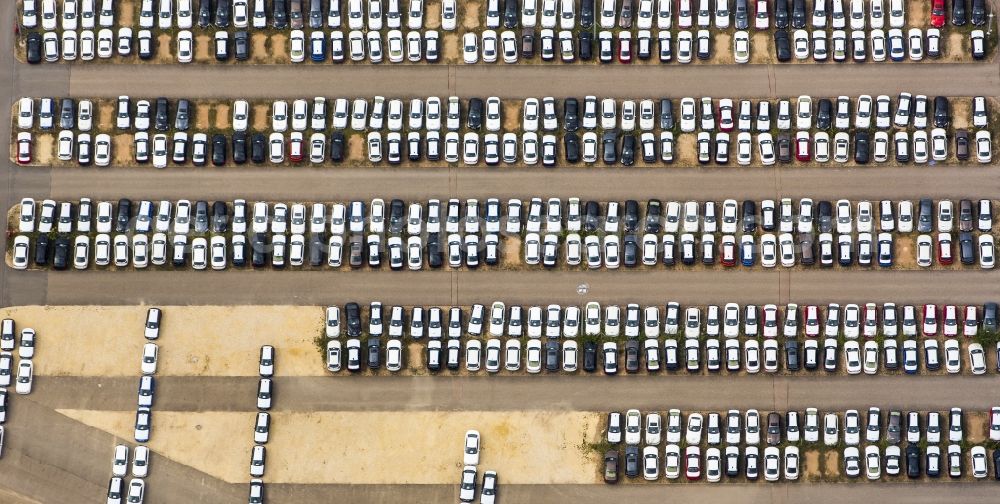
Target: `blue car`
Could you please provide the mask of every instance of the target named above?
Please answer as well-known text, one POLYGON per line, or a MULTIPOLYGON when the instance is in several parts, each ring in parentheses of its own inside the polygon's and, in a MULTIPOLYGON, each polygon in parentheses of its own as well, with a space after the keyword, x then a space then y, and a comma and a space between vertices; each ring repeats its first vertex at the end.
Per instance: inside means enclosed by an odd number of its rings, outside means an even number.
POLYGON ((323 62, 326 58, 326 38, 324 33, 319 31, 311 32, 310 39, 310 57, 313 62, 323 62))
POLYGON ((752 236, 747 235, 743 235, 740 250, 741 262, 743 266, 748 267, 754 266, 756 261, 756 248, 752 236))
POLYGON ((900 62, 904 60, 906 56, 905 40, 901 30, 897 29, 891 29, 888 34, 888 50, 891 61, 900 62))

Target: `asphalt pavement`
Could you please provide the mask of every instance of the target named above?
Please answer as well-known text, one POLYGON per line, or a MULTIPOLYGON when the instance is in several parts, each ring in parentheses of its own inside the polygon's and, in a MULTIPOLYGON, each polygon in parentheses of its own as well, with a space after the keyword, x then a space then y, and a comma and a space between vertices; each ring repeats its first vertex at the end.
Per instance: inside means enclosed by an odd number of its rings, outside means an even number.
MULTIPOLYGON (((995 64, 944 64, 685 66, 424 66, 420 67, 248 66, 27 65, 14 63, 11 36, 0 37, 0 96, 9 107, 20 96, 114 97, 119 95, 206 98, 318 96, 554 96, 651 97, 714 96, 768 97, 914 93, 953 96, 1000 95, 1000 67, 995 64)), ((465 304, 501 298, 522 303, 603 301, 657 303, 676 298, 686 303, 878 301, 978 303, 1000 297, 995 272, 776 271, 528 272, 190 272, 76 273, 13 272, 0 267, 1 304, 321 304, 377 299, 388 303, 465 304)), ((995 167, 785 168, 758 169, 674 167, 647 169, 599 168, 518 169, 454 168, 410 169, 150 169, 144 168, 80 169, 20 168, 4 159, 0 203, 6 209, 22 197, 95 198, 320 200, 381 197, 401 198, 575 196, 583 198, 758 199, 786 196, 864 199, 997 197, 1000 187, 995 167)), ((663 377, 545 377, 279 378, 280 408, 304 410, 452 410, 661 408, 798 407, 812 405, 825 410, 872 404, 911 409, 988 408, 985 397, 997 384, 997 374, 986 377, 663 377)), ((132 409, 136 380, 38 376, 34 395, 13 397, 0 469, 0 503, 101 502, 106 488, 114 437, 57 414, 59 408, 132 409)), ((503 502, 532 503, 676 500, 690 502, 821 503, 871 501, 923 503, 992 502, 997 496, 993 483, 927 483, 789 484, 567 485, 505 485, 503 502)), ((456 501, 458 485, 271 485, 268 502, 432 503, 456 501)), ((228 484, 163 458, 154 461, 146 503, 238 502, 246 496, 246 486, 228 484)), ((182 410, 244 410, 255 383, 254 378, 163 378, 157 408, 182 410)), ((76 348, 70 334, 46 347, 52 351, 100 352, 101 348, 76 348)), ((0 26, 13 24, 16 1, 0 2, 0 26)), ((10 138, 10 123, 0 120, 0 138, 10 138)), ((118 334, 110 327, 108 345, 118 334)))

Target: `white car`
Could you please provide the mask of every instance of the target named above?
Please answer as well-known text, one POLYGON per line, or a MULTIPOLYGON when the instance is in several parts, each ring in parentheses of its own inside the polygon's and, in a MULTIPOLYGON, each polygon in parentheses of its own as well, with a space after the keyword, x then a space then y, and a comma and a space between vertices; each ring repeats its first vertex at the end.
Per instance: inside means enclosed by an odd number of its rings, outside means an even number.
POLYGON ((733 46, 734 60, 736 63, 743 64, 748 63, 750 58, 750 39, 748 33, 745 31, 736 31, 733 36, 733 46))
POLYGON ((179 63, 189 63, 193 60, 194 48, 194 39, 190 30, 182 30, 177 33, 177 59, 179 63))
POLYGON ((158 357, 158 346, 154 343, 146 343, 143 347, 141 366, 142 374, 151 375, 156 373, 158 357))
POLYGON ((463 55, 464 62, 467 64, 473 64, 477 63, 479 58, 478 38, 474 32, 468 32, 463 35, 462 41, 463 55))
POLYGON ((15 387, 16 394, 25 395, 30 394, 32 389, 33 377, 33 361, 29 359, 24 359, 19 361, 18 366, 18 370, 15 387))

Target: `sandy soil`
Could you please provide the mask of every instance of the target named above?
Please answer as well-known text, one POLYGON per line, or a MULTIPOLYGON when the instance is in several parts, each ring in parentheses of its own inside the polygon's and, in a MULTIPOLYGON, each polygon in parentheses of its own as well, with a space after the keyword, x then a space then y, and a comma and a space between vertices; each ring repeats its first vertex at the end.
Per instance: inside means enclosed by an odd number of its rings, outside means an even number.
POLYGON ((347 136, 347 161, 361 161, 367 159, 365 140, 364 134, 353 134, 347 136))
POLYGON ((828 478, 832 477, 834 478, 839 477, 840 473, 839 451, 836 449, 830 449, 825 454, 822 472, 823 476, 828 478))
MULTIPOLYGON (((480 467, 497 470, 508 484, 592 484, 598 482, 596 454, 586 449, 586 443, 599 441, 599 414, 574 412, 406 412, 406 422, 400 422, 399 415, 380 412, 272 412, 273 433, 267 445, 267 464, 265 476, 270 483, 452 484, 461 469, 462 440, 466 429, 477 428, 483 437, 480 467), (368 432, 378 432, 379 436, 358 436, 357 426, 363 425, 368 432), (337 439, 336 443, 316 443, 316 439, 337 439), (420 436, 414 436, 412 426, 421 426, 420 436)), ((178 412, 156 411, 154 415, 154 431, 148 446, 157 454, 231 483, 247 482, 254 414, 246 412, 178 412)), ((132 439, 134 412, 70 410, 57 410, 62 414, 125 439, 132 439)))
POLYGON ((971 127, 971 99, 960 98, 962 99, 954 99, 950 100, 952 123, 953 128, 958 129, 967 129, 971 127))
POLYGON ((98 132, 105 132, 111 130, 115 125, 115 119, 116 115, 115 110, 115 104, 108 102, 97 102, 97 114, 95 128, 96 129, 95 134, 98 132))
POLYGON ((521 106, 522 100, 503 100, 502 115, 502 130, 504 131, 498 133, 502 137, 503 133, 512 132, 519 132, 521 129, 521 106))
POLYGON ((135 7, 132 0, 119 0, 117 3, 117 17, 116 22, 118 26, 132 26, 134 23, 134 17, 135 7))
POLYGON ((195 129, 204 129, 209 127, 210 123, 210 105, 205 104, 205 105, 195 107, 195 118, 194 125, 195 129))
POLYGON ((268 130, 270 126, 269 118, 270 110, 270 106, 266 104, 253 105, 252 111, 252 126, 254 130, 259 132, 268 130))
POLYGON ((802 470, 804 476, 807 481, 813 481, 817 480, 821 477, 819 457, 820 453, 816 450, 808 450, 803 452, 804 458, 802 470))
POLYGON ((268 53, 267 48, 268 38, 265 34, 256 33, 251 36, 252 47, 250 56, 252 62, 262 62, 267 60, 268 53))
POLYGON ((895 264, 894 269, 924 269, 918 267, 916 263, 916 254, 915 249, 916 235, 899 235, 895 236, 894 244, 895 248, 895 264))
POLYGON ((438 30, 441 25, 441 4, 438 2, 425 3, 425 11, 423 19, 424 29, 431 29, 438 30))
POLYGON ((223 103, 215 105, 214 110, 215 114, 213 126, 218 129, 222 130, 226 130, 230 128, 231 116, 229 103, 223 103))
POLYGON ((972 412, 966 411, 965 416, 966 427, 965 432, 966 441, 971 444, 979 444, 987 441, 987 430, 989 422, 988 414, 984 412, 980 412, 976 411, 972 412))
POLYGON ((462 21, 461 26, 468 30, 473 30, 479 28, 480 24, 480 13, 483 11, 481 2, 466 2, 461 4, 462 16, 462 21))
POLYGON ((214 53, 214 43, 213 38, 207 35, 199 35, 195 37, 195 51, 194 60, 197 62, 209 62, 214 60, 213 51, 214 53))
MULTIPOLYGON (((729 65, 734 63, 732 44, 732 36, 727 32, 720 32, 715 33, 712 43, 714 55, 710 63, 715 64, 724 64, 729 65)), ((752 51, 757 46, 753 46, 750 51, 752 51)))
POLYGON ((34 164, 39 165, 48 165, 52 163, 55 158, 55 135, 48 133, 36 134, 34 138, 34 153, 33 151, 34 164))
MULTIPOLYGON (((257 376, 257 361, 260 345, 270 344, 276 347, 278 371, 282 376, 313 376, 327 373, 318 360, 314 338, 323 330, 323 307, 288 307, 264 310, 246 306, 242 307, 164 307, 164 323, 158 343, 160 347, 159 375, 257 376)), ((15 318, 19 327, 32 327, 38 332, 40 357, 36 362, 36 373, 43 375, 72 376, 132 376, 136 370, 130 366, 121 366, 123 362, 138 362, 142 346, 146 341, 141 335, 147 307, 87 307, 79 306, 57 307, 26 306, 0 310, 0 316, 15 318), (102 349, 101 359, 81 360, 71 352, 44 352, 46 337, 51 335, 52 341, 70 336, 82 346, 102 349)))
POLYGON ((271 58, 274 63, 286 63, 289 61, 288 50, 288 36, 283 34, 276 34, 271 36, 270 41, 271 58))
POLYGON ((164 33, 157 37, 157 53, 155 59, 156 63, 171 63, 175 62, 172 45, 173 43, 172 37, 168 34, 164 33))
POLYGON ((456 62, 460 60, 461 56, 461 39, 458 34, 451 32, 446 32, 443 37, 442 57, 445 62, 456 62))
POLYGON ((776 61, 772 53, 773 49, 773 39, 769 32, 754 32, 751 37, 751 51, 750 62, 754 64, 767 63, 771 63, 776 61))
POLYGON ((503 254, 502 256, 504 264, 510 267, 519 267, 523 266, 523 247, 521 238, 516 236, 509 236, 504 239, 502 243, 504 247, 503 254))
MULTIPOLYGON (((928 21, 929 7, 930 3, 919 0, 908 0, 906 3, 906 20, 909 27, 919 27, 924 29, 930 25, 928 21)), ((950 2, 948 14, 950 18, 950 2)))
POLYGON ((957 61, 968 60, 969 53, 966 49, 966 37, 961 32, 955 32, 947 35, 947 37, 943 42, 943 55, 945 60, 950 61, 957 61))
POLYGON ((113 142, 113 146, 112 155, 113 161, 112 165, 117 166, 124 166, 134 164, 134 158, 132 150, 134 139, 133 134, 123 133, 112 136, 113 142))
POLYGON ((695 133, 688 134, 682 133, 680 134, 675 134, 675 150, 674 155, 675 159, 673 164, 681 166, 698 166, 697 138, 695 133))

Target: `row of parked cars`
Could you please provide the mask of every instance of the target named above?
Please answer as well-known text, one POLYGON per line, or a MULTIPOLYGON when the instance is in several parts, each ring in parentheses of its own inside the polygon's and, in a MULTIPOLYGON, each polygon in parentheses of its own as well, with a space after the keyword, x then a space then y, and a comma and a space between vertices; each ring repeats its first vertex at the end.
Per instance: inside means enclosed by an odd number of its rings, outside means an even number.
MULTIPOLYGON (((982 445, 967 446, 965 414, 961 408, 951 408, 947 413, 889 410, 871 406, 866 413, 853 409, 844 412, 842 421, 839 412, 829 412, 822 416, 818 409, 809 407, 804 411, 770 412, 765 416, 757 410, 729 410, 725 413, 690 413, 685 417, 679 409, 670 409, 665 416, 658 412, 643 413, 635 409, 608 413, 607 442, 617 446, 624 440, 624 461, 617 447, 604 454, 604 478, 606 483, 617 483, 622 471, 628 479, 640 476, 652 482, 663 478, 676 481, 683 474, 686 479, 719 482, 724 474, 728 478, 744 477, 749 480, 792 481, 799 479, 803 467, 799 449, 821 445, 843 450, 839 473, 849 478, 864 476, 870 481, 905 474, 909 478, 948 476, 959 479, 966 470, 976 479, 988 478, 987 449, 982 445), (762 453, 759 446, 763 440, 765 445, 762 453), (942 449, 945 434, 948 444, 942 449)), ((988 429, 990 442, 1000 440, 1000 406, 989 410, 988 429)), ((994 479, 1000 480, 1000 448, 992 452, 994 479)))
MULTIPOLYGON (((672 99, 623 100, 619 109, 616 99, 563 99, 561 121, 555 98, 526 98, 520 106, 520 134, 504 130, 504 104, 498 97, 472 98, 465 103, 453 95, 446 104, 438 97, 405 101, 377 96, 374 100, 338 98, 329 103, 324 97, 270 103, 271 134, 247 131, 252 122, 250 102, 238 100, 232 105, 232 135, 192 132, 193 103, 179 99, 173 109, 168 99, 138 100, 133 107, 130 97, 118 97, 116 130, 134 131, 134 161, 159 167, 190 162, 196 166, 248 163, 339 163, 347 158, 346 130, 366 132, 367 161, 397 163, 442 160, 453 163, 498 165, 502 163, 555 166, 559 161, 631 165, 640 160, 647 163, 673 162, 677 156, 674 131, 697 132, 696 155, 700 163, 773 165, 777 162, 872 162, 923 163, 976 158, 982 164, 993 160, 986 98, 972 98, 972 125, 980 131, 957 130, 951 133, 951 106, 948 97, 930 98, 903 92, 894 101, 888 96, 812 100, 810 96, 778 101, 776 107, 769 101, 682 98, 676 120, 672 99)), ((91 100, 61 99, 41 98, 36 122, 33 98, 20 99, 17 120, 19 129, 53 130, 58 122, 57 158, 105 167, 111 162, 113 141, 107 131, 92 138, 94 106, 91 100)), ((32 158, 32 136, 26 131, 18 134, 18 161, 29 164, 32 158)))
MULTIPOLYGON (((823 370, 828 373, 844 373, 851 375, 890 373, 917 374, 921 372, 982 375, 988 373, 986 351, 980 343, 965 343, 956 339, 945 339, 943 345, 936 339, 905 339, 901 344, 894 339, 841 342, 835 338, 811 339, 800 341, 791 336, 781 343, 774 339, 720 339, 716 337, 659 340, 655 338, 600 342, 589 337, 579 342, 574 339, 507 339, 429 339, 419 358, 409 354, 401 339, 380 340, 376 335, 363 340, 359 338, 331 339, 326 342, 326 367, 331 373, 386 369, 394 374, 408 367, 436 372, 447 370, 494 374, 499 372, 536 374, 541 372, 590 373, 602 372, 606 375, 686 371, 692 373, 770 374, 823 370)), ((996 348, 998 361, 1000 365, 1000 348, 996 348)))
MULTIPOLYGON (((667 264, 715 264, 771 267, 821 264, 893 266, 895 234, 918 231, 916 257, 919 266, 930 267, 936 254, 939 265, 952 265, 955 253, 951 233, 958 230, 957 254, 961 263, 991 269, 995 262, 991 200, 961 200, 957 214, 951 200, 938 202, 936 214, 932 199, 919 200, 916 213, 911 201, 882 201, 878 218, 870 201, 859 202, 856 222, 848 199, 831 203, 803 198, 795 215, 792 198, 762 201, 759 215, 755 201, 744 201, 742 225, 736 200, 723 201, 720 222, 714 201, 702 205, 693 201, 683 204, 650 200, 643 220, 638 201, 609 202, 606 213, 602 204, 570 198, 565 219, 559 198, 508 201, 506 220, 502 216, 500 199, 490 198, 481 213, 478 200, 466 200, 464 218, 461 200, 429 200, 425 228, 422 203, 407 205, 401 200, 372 200, 370 216, 363 201, 331 205, 328 219, 324 203, 307 204, 274 204, 255 202, 251 210, 245 200, 235 200, 231 212, 227 202, 187 201, 139 201, 133 222, 132 200, 120 199, 116 213, 111 202, 98 202, 93 246, 96 266, 145 267, 170 263, 178 268, 190 263, 194 269, 243 267, 249 259, 254 267, 300 265, 340 267, 345 260, 353 267, 379 267, 386 261, 392 269, 422 269, 425 262, 432 268, 441 267, 446 259, 451 267, 499 264, 503 250, 500 236, 521 233, 524 219, 523 260, 530 265, 582 265, 585 258, 589 268, 667 264), (936 248, 930 235, 936 224, 938 232, 936 248), (758 221, 763 233, 756 237, 758 221), (742 228, 738 246, 735 234, 742 228), (973 228, 982 233, 974 239, 973 228)), ((36 266, 52 265, 57 269, 89 267, 92 242, 87 234, 76 235, 72 252, 68 233, 90 233, 95 210, 89 198, 81 201, 78 210, 72 202, 43 201, 37 218, 35 201, 27 197, 20 206, 18 232, 12 247, 13 267, 24 270, 33 256, 36 266), (34 256, 29 250, 38 221, 34 256)))
POLYGON ((662 323, 658 306, 647 306, 644 310, 637 304, 601 306, 594 301, 583 307, 551 305, 524 308, 496 302, 488 309, 478 303, 466 311, 461 308, 384 306, 379 302, 369 304, 365 326, 360 305, 347 303, 342 320, 340 307, 328 307, 326 313, 327 367, 330 372, 378 369, 382 366, 395 373, 409 364, 402 340, 407 336, 416 340, 428 338, 423 364, 432 371, 465 369, 470 372, 526 371, 531 373, 580 370, 618 375, 623 354, 625 373, 687 370, 691 372, 767 372, 817 370, 874 375, 881 370, 914 374, 921 370, 957 374, 965 368, 977 376, 987 372, 987 357, 982 344, 957 339, 960 330, 967 337, 997 331, 997 304, 988 302, 981 311, 976 307, 923 305, 922 312, 912 305, 878 304, 829 304, 824 319, 819 306, 786 305, 783 320, 777 305, 748 305, 742 309, 736 303, 706 307, 704 323, 700 307, 682 308, 677 302, 667 303, 662 323), (616 341, 598 342, 601 336, 617 339, 625 337, 624 345, 616 341), (342 325, 349 340, 341 344, 342 325))
POLYGON ((144 502, 150 463, 151 451, 146 445, 150 440, 152 421, 152 410, 157 389, 155 375, 158 367, 159 347, 156 342, 159 338, 163 312, 160 308, 148 308, 143 328, 143 336, 146 341, 142 348, 140 367, 141 374, 137 392, 137 408, 134 427, 134 441, 139 444, 131 450, 132 459, 130 464, 130 447, 124 443, 115 446, 112 464, 112 476, 109 483, 107 499, 108 504, 135 503, 144 502), (131 466, 131 477, 126 481, 131 466))
POLYGON ((259 382, 257 396, 257 408, 253 428, 253 439, 254 443, 251 447, 249 498, 249 504, 263 503, 265 490, 263 478, 266 461, 266 445, 268 441, 271 422, 271 418, 269 410, 271 406, 273 387, 272 380, 275 373, 276 352, 274 347, 270 345, 263 345, 260 350, 259 359, 259 382))
POLYGON ((774 304, 741 306, 736 303, 683 308, 678 302, 667 302, 664 309, 631 303, 624 306, 589 302, 583 307, 554 305, 525 307, 495 302, 489 306, 475 304, 468 308, 457 307, 385 306, 376 300, 363 311, 358 303, 347 303, 342 310, 338 305, 326 308, 325 336, 335 340, 343 334, 352 338, 363 336, 422 339, 460 339, 466 336, 481 337, 574 338, 596 336, 632 339, 657 339, 663 336, 682 336, 687 339, 744 337, 766 339, 807 337, 855 340, 896 339, 933 338, 939 335, 951 339, 960 335, 971 338, 983 333, 992 334, 998 331, 998 305, 994 302, 977 305, 899 305, 895 303, 831 304, 826 306, 789 304, 783 307, 774 304))
POLYGON ((14 383, 15 392, 20 395, 30 394, 33 383, 33 360, 35 356, 36 334, 33 328, 23 328, 20 332, 19 341, 16 337, 14 319, 4 319, 0 325, 0 386, 3 390, 3 398, 0 402, 4 412, 0 415, 0 423, 5 422, 7 410, 7 387, 14 383), (15 368, 13 351, 16 347, 18 360, 15 368))
MULTIPOLYGON (((880 29, 873 29, 866 35, 865 30, 855 30, 848 32, 841 30, 835 30, 828 36, 826 30, 815 30, 810 33, 804 29, 798 29, 792 32, 778 31, 773 35, 776 60, 781 62, 810 60, 821 62, 829 61, 840 62, 850 61, 863 62, 870 60, 876 62, 890 61, 895 62, 909 61, 918 62, 926 59, 939 59, 945 51, 940 28, 929 28, 924 31, 919 28, 911 28, 906 32, 900 29, 891 29, 886 32, 880 29)), ((987 50, 986 33, 982 30, 972 30, 969 34, 969 50, 973 59, 982 61, 986 56, 987 50)))
MULTIPOLYGON (((461 502, 474 502, 477 489, 477 475, 481 449, 481 436, 478 430, 470 430, 465 433, 463 449, 463 469, 460 482, 459 497, 461 502)), ((479 504, 494 504, 498 491, 497 471, 486 470, 483 475, 479 504)))

